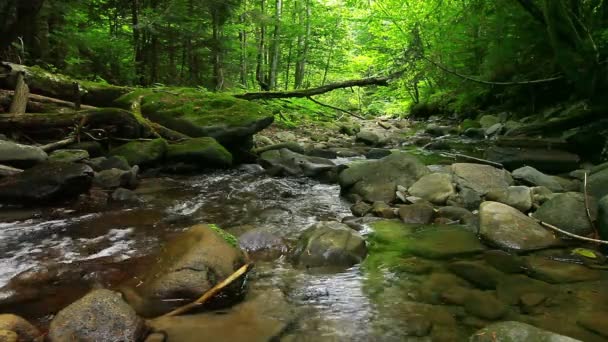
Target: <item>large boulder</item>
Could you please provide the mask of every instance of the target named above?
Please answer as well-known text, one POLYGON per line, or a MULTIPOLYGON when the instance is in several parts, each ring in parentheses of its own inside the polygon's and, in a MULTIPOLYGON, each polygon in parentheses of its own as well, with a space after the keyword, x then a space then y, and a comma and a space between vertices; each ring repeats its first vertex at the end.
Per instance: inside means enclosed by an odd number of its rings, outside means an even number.
POLYGON ((285 148, 281 148, 283 149, 266 151, 260 155, 260 164, 267 169, 267 172, 273 175, 303 176, 314 177, 322 177, 326 175, 330 172, 336 169, 336 165, 329 159, 308 156, 297 153, 285 148))
POLYGON ((444 173, 435 173, 424 176, 420 179, 409 188, 408 191, 411 195, 421 198, 438 205, 443 205, 449 197, 455 194, 455 188, 452 182, 452 175, 444 173))
POLYGON ((0 164, 5 164, 18 167, 30 167, 36 164, 47 160, 48 156, 41 148, 33 146, 23 145, 8 141, 0 140, 0 164))
POLYGON ((491 190, 498 189, 505 189, 514 183, 510 175, 506 170, 499 169, 492 166, 479 164, 465 163, 454 163, 451 167, 454 174, 454 178, 460 189, 467 188, 473 190, 482 196, 486 194, 491 190))
POLYGON ((49 341, 53 342, 76 341, 116 341, 133 342, 140 341, 146 330, 145 323, 123 299, 119 293, 107 290, 94 290, 82 298, 60 311, 54 318, 50 325, 48 337, 49 341))
POLYGON ((167 162, 179 162, 194 165, 201 168, 220 167, 229 167, 232 163, 232 154, 217 142, 214 138, 208 137, 188 139, 176 143, 170 144, 167 149, 166 158, 167 162))
POLYGON ((496 124, 500 123, 501 121, 499 117, 495 115, 491 115, 487 114, 489 115, 483 115, 479 120, 479 124, 483 129, 487 129, 496 124))
POLYGON ((608 240, 608 196, 604 196, 598 203, 598 228, 600 236, 603 240, 608 240))
POLYGON ((372 146, 379 146, 384 145, 384 139, 378 134, 370 130, 363 130, 356 134, 356 141, 362 142, 367 145, 372 146))
MULTIPOLYGON (((134 278, 142 281, 123 285, 123 292, 127 300, 136 310, 141 315, 147 317, 160 315, 186 303, 192 302, 209 290, 218 283, 228 277, 245 264, 245 258, 243 253, 235 247, 236 239, 214 226, 198 225, 192 227, 169 242, 164 244, 154 263, 146 270, 134 278), (184 301, 174 301, 177 297, 184 301)), ((218 305, 225 304, 225 301, 233 301, 241 296, 243 279, 234 282, 223 291, 224 296, 218 305)))
POLYGON ((0 179, 0 202, 4 203, 21 204, 25 204, 47 202, 55 200, 73 198, 88 191, 91 186, 94 172, 89 166, 82 164, 74 164, 58 162, 46 162, 29 169, 17 175, 0 179))
POLYGON ((578 155, 568 152, 555 149, 516 148, 510 147, 503 147, 495 146, 486 150, 485 157, 487 159, 504 165, 506 169, 513 170, 528 165, 545 172, 554 172, 552 173, 568 172, 577 169, 581 160, 578 155))
POLYGON ((553 333, 524 323, 513 321, 506 321, 504 322, 500 322, 489 325, 473 334, 469 340, 471 342, 520 342, 524 341, 547 342, 580 342, 580 341, 569 337, 553 333))
POLYGON ((430 173, 429 169, 416 158, 404 152, 397 152, 378 160, 357 162, 352 164, 345 170, 340 173, 339 178, 339 182, 343 193, 357 194, 367 201, 371 203, 378 201, 391 202, 395 201, 397 185, 400 185, 407 188, 411 186, 422 177, 430 173))
POLYGON ((517 209, 523 212, 526 212, 531 209, 532 205, 532 192, 530 188, 525 186, 512 186, 506 189, 497 189, 491 190, 486 196, 486 200, 498 202, 508 205, 517 209))
POLYGON ((481 204, 479 215, 480 224, 479 229, 479 233, 482 238, 492 244, 504 249, 523 252, 555 246, 559 241, 552 232, 542 227, 533 219, 527 216, 518 210, 502 203, 488 201, 481 204))
POLYGON ((137 186, 137 177, 139 170, 139 166, 134 166, 133 168, 127 171, 115 168, 105 170, 95 173, 95 177, 93 183, 96 186, 103 189, 115 189, 121 187, 133 189, 137 186))
POLYGON ((164 139, 159 138, 149 141, 134 141, 130 142, 111 150, 109 155, 124 157, 129 165, 149 166, 154 164, 163 159, 167 151, 168 145, 164 139))
POLYGON ((270 125, 274 121, 274 116, 260 104, 237 98, 228 94, 206 92, 191 88, 169 88, 165 90, 147 89, 139 89, 127 94, 116 100, 116 105, 126 109, 139 109, 144 117, 165 127, 191 137, 211 137, 230 150, 229 145, 240 143, 270 125))
POLYGON ((608 168, 605 168, 593 173, 588 177, 588 181, 587 185, 588 189, 590 195, 594 196, 596 198, 600 199, 607 195, 608 195, 608 168))
MULTIPOLYGON (((561 229, 580 236, 586 236, 593 233, 594 229, 587 215, 587 208, 585 204, 585 195, 581 193, 571 192, 556 195, 542 205, 533 215, 536 219, 553 225, 561 229)), ((588 200, 591 219, 595 221, 597 217, 598 205, 594 198, 589 195, 588 200)))
POLYGON ((530 166, 524 166, 513 171, 512 176, 517 180, 525 184, 532 186, 543 186, 554 192, 562 192, 564 189, 560 182, 554 177, 545 174, 541 172, 530 166))
POLYGON ((360 262, 364 259, 367 252, 365 241, 358 233, 346 225, 338 222, 333 222, 320 222, 307 229, 299 238, 294 254, 294 259, 297 265, 307 267, 322 267, 326 266, 349 267, 360 262))

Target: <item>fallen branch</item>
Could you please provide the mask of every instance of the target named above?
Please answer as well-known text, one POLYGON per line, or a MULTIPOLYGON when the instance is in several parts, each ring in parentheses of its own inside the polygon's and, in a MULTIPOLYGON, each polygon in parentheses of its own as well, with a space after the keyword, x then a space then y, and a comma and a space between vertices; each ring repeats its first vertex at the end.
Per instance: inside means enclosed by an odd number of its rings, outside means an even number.
MULTIPOLYGON (((57 112, 59 108, 64 109, 73 109, 74 105, 73 103, 55 98, 34 94, 29 93, 28 98, 28 111, 34 113, 53 112, 57 112)), ((0 89, 0 101, 1 105, 10 104, 14 95, 14 90, 8 90, 0 89)), ((81 105, 81 109, 85 110, 97 108, 92 106, 81 105)))
POLYGON ((364 118, 356 114, 343 109, 326 104, 323 103, 316 100, 309 96, 308 95, 307 99, 318 105, 335 110, 340 111, 356 118, 364 120, 364 118))
POLYGON ((565 235, 575 239, 600 244, 608 245, 608 241, 601 240, 597 239, 589 238, 577 235, 563 230, 550 224, 537 219, 532 216, 532 213, 530 213, 529 216, 542 226, 546 227, 565 235))
POLYGON ((189 311, 202 305, 218 293, 237 279, 248 272, 254 265, 250 263, 247 263, 244 265, 223 281, 217 284, 212 288, 203 294, 200 298, 193 302, 180 307, 168 313, 161 316, 162 317, 169 317, 179 315, 189 311))
POLYGON ((492 166, 502 169, 504 169, 504 165, 503 165, 499 163, 484 159, 474 157, 462 154, 456 153, 449 153, 445 152, 441 154, 443 154, 449 157, 456 158, 460 158, 492 166))
POLYGON ((65 139, 55 142, 40 146, 40 148, 46 152, 52 151, 74 143, 75 141, 76 143, 76 138, 74 137, 70 137, 65 139))

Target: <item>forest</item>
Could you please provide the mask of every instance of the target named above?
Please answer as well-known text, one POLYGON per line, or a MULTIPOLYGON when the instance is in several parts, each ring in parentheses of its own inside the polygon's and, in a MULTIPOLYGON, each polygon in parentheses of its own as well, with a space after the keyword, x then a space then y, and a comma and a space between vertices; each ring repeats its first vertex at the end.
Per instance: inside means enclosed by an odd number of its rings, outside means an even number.
POLYGON ((595 0, 0 0, 0 342, 49 341, 197 342, 202 341, 565 341, 608 341, 608 100, 608 2, 595 0))

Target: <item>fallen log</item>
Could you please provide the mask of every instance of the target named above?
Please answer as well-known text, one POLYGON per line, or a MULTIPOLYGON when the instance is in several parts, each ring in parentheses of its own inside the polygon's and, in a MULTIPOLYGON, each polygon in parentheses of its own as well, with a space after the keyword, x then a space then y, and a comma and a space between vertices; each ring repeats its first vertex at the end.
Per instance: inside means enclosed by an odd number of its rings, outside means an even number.
MULTIPOLYGON (((34 113, 47 113, 65 111, 74 111, 74 103, 54 98, 30 93, 28 96, 27 107, 25 112, 34 113)), ((0 89, 0 107, 9 108, 9 107, 13 100, 14 95, 14 91, 8 90, 0 89)), ((81 105, 81 110, 96 109, 97 107, 85 105, 81 105)))

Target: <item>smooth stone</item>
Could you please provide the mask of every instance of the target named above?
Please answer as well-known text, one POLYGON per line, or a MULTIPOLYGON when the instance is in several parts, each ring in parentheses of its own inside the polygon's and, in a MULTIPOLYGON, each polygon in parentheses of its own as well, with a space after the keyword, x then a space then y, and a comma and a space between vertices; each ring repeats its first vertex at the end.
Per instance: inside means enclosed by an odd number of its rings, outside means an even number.
POLYGON ((390 149, 375 148, 371 148, 365 155, 366 159, 380 159, 388 156, 392 153, 390 149))
POLYGON ((89 158, 89 153, 85 150, 64 149, 60 150, 56 150, 52 152, 49 156, 49 160, 54 161, 65 162, 70 163, 79 162, 89 158))
POLYGON ((534 308, 542 304, 547 298, 546 294, 540 293, 526 293, 520 297, 520 303, 519 303, 521 307, 524 312, 532 312, 534 308))
POLYGON ((507 252, 499 250, 492 250, 484 252, 484 259, 488 264, 504 273, 514 274, 519 273, 523 273, 526 269, 527 265, 524 259, 516 255, 511 254, 507 252))
POLYGON ((122 202, 129 202, 134 203, 139 201, 140 200, 138 195, 133 191, 128 189, 122 188, 118 188, 112 192, 111 197, 113 201, 122 202))
POLYGON ((457 194, 449 197, 446 203, 449 206, 457 206, 465 208, 471 211, 477 210, 482 202, 481 195, 477 192, 471 189, 464 187, 466 188, 461 188, 457 194))
POLYGON ((105 170, 95 173, 95 176, 93 180, 94 185, 103 189, 115 189, 120 187, 132 189, 136 187, 137 183, 137 178, 138 166, 134 166, 134 170, 125 171, 118 169, 111 169, 105 170))
POLYGON ((532 194, 530 188, 525 186, 511 186, 506 189, 498 189, 492 190, 485 196, 486 200, 491 201, 499 202, 508 205, 517 209, 525 213, 532 208, 532 194))
MULTIPOLYGON (((587 215, 587 208, 585 204, 585 197, 583 193, 569 192, 555 195, 554 197, 544 203, 532 216, 541 221, 548 223, 568 232, 581 236, 587 236, 593 233, 594 229, 587 215)), ((598 215, 598 207, 597 203, 593 197, 588 196, 589 212, 592 220, 595 221, 598 215)))
POLYGON ((556 284, 571 283, 596 280, 600 278, 601 274, 598 270, 593 270, 581 265, 557 261, 537 256, 531 256, 526 258, 528 266, 528 273, 530 277, 550 283, 556 284))
POLYGON ((493 137, 492 136, 501 134, 503 131, 505 127, 503 124, 499 123, 498 123, 491 126, 485 131, 485 135, 489 137, 493 137))
POLYGON ((238 240, 240 248, 248 253, 249 256, 254 260, 265 260, 272 261, 287 253, 289 248, 284 240, 274 234, 263 229, 253 229, 241 235, 238 240))
POLYGON ((398 210, 398 215, 402 222, 410 224, 427 224, 431 223, 434 215, 434 210, 432 206, 428 204, 423 201, 408 205, 402 205, 398 210))
POLYGON ((537 206, 541 205, 552 198, 558 194, 551 191, 551 190, 546 187, 542 186, 539 186, 531 188, 532 198, 533 204, 537 206))
POLYGON ((458 261, 448 264, 448 270, 473 284, 477 287, 484 290, 494 290, 503 277, 503 273, 495 269, 480 262, 468 261, 458 261))
POLYGON ((356 134, 356 141, 358 141, 370 146, 380 146, 384 144, 384 140, 381 136, 376 133, 372 131, 367 130, 363 130, 356 134))
POLYGON ((440 207, 436 212, 435 216, 441 218, 446 218, 451 220, 456 221, 462 224, 471 224, 477 222, 475 215, 465 208, 452 206, 446 206, 444 207, 440 207))
POLYGON ((25 341, 32 341, 41 336, 40 331, 33 325, 23 318, 19 316, 12 314, 0 314, 0 330, 9 331, 13 332, 17 335, 20 340, 25 341))
POLYGON ((528 324, 512 321, 505 321, 492 324, 474 333, 469 340, 469 342, 521 342, 525 341, 544 342, 581 342, 581 341, 565 336, 553 333, 549 331, 538 328, 528 324))
POLYGON ((478 120, 479 124, 483 129, 487 129, 496 124, 500 123, 501 121, 499 117, 495 115, 491 115, 487 114, 489 115, 484 115, 478 120))
POLYGON ((304 176, 311 177, 321 177, 328 172, 333 170, 337 167, 332 161, 328 159, 303 155, 284 148, 279 150, 272 150, 265 152, 260 155, 260 164, 272 175, 304 176))
POLYGON ((5 164, 11 166, 22 168, 26 167, 30 167, 34 165, 45 161, 48 159, 48 155, 41 148, 33 146, 18 144, 10 141, 0 140, 0 164, 5 164))
POLYGON ((374 202, 373 204, 372 211, 374 215, 382 218, 389 219, 395 218, 397 216, 395 213, 395 209, 391 207, 387 204, 383 202, 374 202))
POLYGON ((490 190, 497 189, 504 189, 513 184, 513 180, 508 172, 488 165, 465 163, 456 163, 452 165, 452 170, 454 173, 456 182, 460 188, 468 188, 482 195, 487 194, 490 190))
POLYGON ((560 192, 564 191, 563 187, 559 181, 554 178, 543 173, 530 166, 524 166, 524 167, 514 170, 512 174, 513 178, 526 184, 532 186, 543 186, 554 192, 560 192))
POLYGON ((352 214, 357 217, 362 217, 369 213, 372 209, 372 206, 363 201, 358 201, 357 203, 353 204, 350 208, 352 214))
POLYGON ((480 220, 479 233, 482 238, 492 244, 498 247, 519 252, 530 251, 550 247, 559 243, 559 239, 550 231, 541 226, 533 219, 527 216, 516 209, 501 203, 488 201, 481 204, 479 216, 480 220))
POLYGON ((411 195, 422 198, 432 203, 441 205, 445 203, 450 196, 455 194, 455 188, 452 182, 452 177, 450 174, 438 173, 434 173, 422 177, 407 190, 411 195))
POLYGON ((597 172, 591 174, 588 179, 587 187, 590 195, 600 199, 607 195, 608 195, 608 167, 597 172))
POLYGON ((482 319, 493 320, 499 319, 507 314, 508 309, 507 305, 500 301, 493 295, 491 293, 479 291, 471 291, 465 299, 464 307, 467 312, 482 319))

